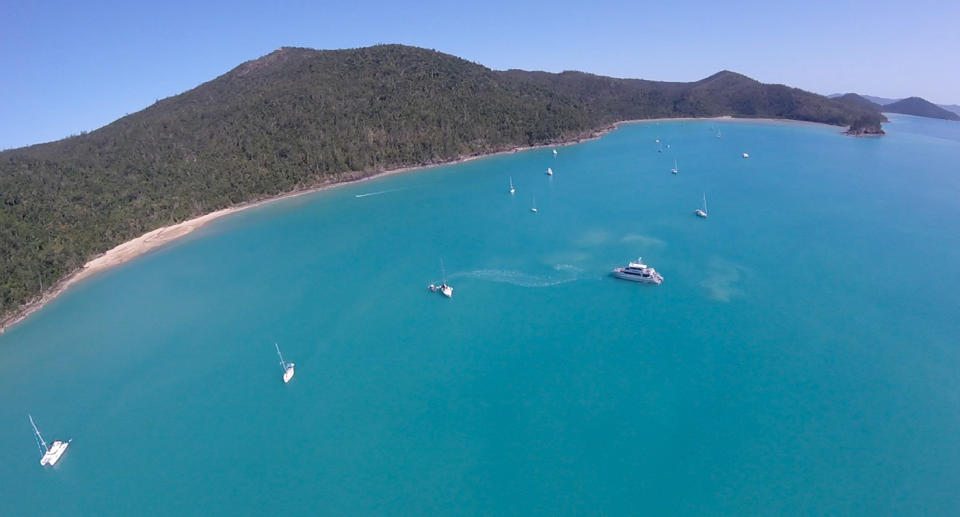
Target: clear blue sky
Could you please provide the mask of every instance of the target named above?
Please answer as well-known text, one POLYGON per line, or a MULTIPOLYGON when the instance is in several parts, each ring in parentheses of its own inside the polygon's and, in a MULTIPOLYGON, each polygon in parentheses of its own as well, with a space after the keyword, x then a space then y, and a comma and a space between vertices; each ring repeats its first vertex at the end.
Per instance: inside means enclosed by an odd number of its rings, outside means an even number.
POLYGON ((380 43, 401 43, 437 49, 496 69, 517 68, 556 71, 574 69, 612 76, 685 81, 699 79, 726 68, 766 82, 782 83, 825 94, 852 91, 887 97, 921 96, 937 103, 960 103, 960 2, 922 0, 888 5, 878 2, 624 2, 620 4, 562 0, 523 4, 494 1, 472 6, 457 1, 387 2, 224 2, 59 2, 0 0, 0 150, 52 140, 98 127, 216 77, 244 61, 262 56, 281 46, 348 48, 380 43))

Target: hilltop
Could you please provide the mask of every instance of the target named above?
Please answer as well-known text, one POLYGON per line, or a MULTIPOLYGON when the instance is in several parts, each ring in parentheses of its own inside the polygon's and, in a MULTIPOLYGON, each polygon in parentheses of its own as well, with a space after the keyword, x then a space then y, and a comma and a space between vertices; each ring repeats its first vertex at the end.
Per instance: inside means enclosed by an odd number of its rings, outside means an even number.
POLYGON ((683 83, 611 78, 579 72, 551 73, 495 70, 437 51, 394 44, 348 50, 317 50, 286 47, 243 64, 221 76, 84 135, 53 142, 0 152, 0 316, 11 312, 104 251, 154 229, 242 203, 326 184, 362 177, 384 169, 436 163, 471 155, 583 138, 622 119, 723 116, 789 118, 879 131, 882 114, 787 86, 763 84, 733 72, 722 72, 697 82, 683 83))
POLYGON ((960 106, 954 105, 937 105, 919 97, 912 97, 905 99, 892 99, 852 93, 845 94, 831 94, 829 98, 850 105, 873 109, 883 112, 907 114, 916 116, 949 120, 960 120, 960 106))
POLYGON ((931 118, 935 118, 955 121, 960 120, 960 115, 940 107, 920 97, 911 97, 889 104, 885 105, 881 108, 883 112, 899 113, 931 118))

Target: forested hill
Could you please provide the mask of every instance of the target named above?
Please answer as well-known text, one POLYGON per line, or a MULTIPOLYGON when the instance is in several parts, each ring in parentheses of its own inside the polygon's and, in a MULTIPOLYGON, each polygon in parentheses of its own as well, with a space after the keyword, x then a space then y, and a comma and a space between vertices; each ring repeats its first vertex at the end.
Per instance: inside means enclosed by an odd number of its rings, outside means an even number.
POLYGON ((960 115, 936 105, 920 97, 911 97, 885 105, 881 108, 883 112, 899 113, 931 118, 935 118, 955 121, 960 120, 960 115))
POLYGON ((672 116, 714 116, 777 117, 878 128, 883 115, 785 86, 763 84, 727 71, 691 84, 608 78, 571 71, 560 74, 493 70, 440 52, 398 45, 383 45, 361 49, 324 51, 286 47, 242 65, 220 77, 87 134, 0 153, 0 314, 7 314, 99 253, 152 229, 235 204, 394 167, 438 162, 459 156, 581 137, 616 120, 672 116))
POLYGON ((710 117, 721 116, 779 118, 819 122, 835 125, 880 128, 880 123, 886 119, 875 109, 844 104, 820 95, 781 85, 764 84, 743 75, 728 71, 723 71, 699 81, 688 83, 611 78, 579 72, 565 72, 558 74, 509 70, 503 74, 518 81, 538 85, 555 93, 578 100, 594 119, 604 121, 666 117, 710 117))

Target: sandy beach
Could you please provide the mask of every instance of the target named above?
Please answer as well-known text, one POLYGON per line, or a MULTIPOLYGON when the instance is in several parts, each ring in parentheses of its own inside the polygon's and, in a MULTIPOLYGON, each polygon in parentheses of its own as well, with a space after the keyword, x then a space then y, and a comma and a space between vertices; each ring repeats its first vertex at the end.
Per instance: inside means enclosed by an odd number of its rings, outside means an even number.
POLYGON ((178 239, 214 220, 233 213, 267 203, 337 187, 375 179, 394 174, 461 163, 486 157, 520 152, 547 147, 563 147, 597 139, 621 125, 627 124, 685 120, 747 121, 754 122, 766 121, 785 123, 818 123, 777 119, 742 119, 725 116, 708 118, 668 118, 627 120, 618 122, 579 138, 561 142, 516 147, 499 151, 459 157, 448 161, 369 172, 357 171, 343 174, 348 179, 328 182, 305 189, 254 201, 219 210, 169 226, 159 228, 119 245, 90 260, 81 268, 66 276, 35 299, 0 321, 0 334, 38 310, 65 291, 71 286, 100 272, 124 263, 178 239))

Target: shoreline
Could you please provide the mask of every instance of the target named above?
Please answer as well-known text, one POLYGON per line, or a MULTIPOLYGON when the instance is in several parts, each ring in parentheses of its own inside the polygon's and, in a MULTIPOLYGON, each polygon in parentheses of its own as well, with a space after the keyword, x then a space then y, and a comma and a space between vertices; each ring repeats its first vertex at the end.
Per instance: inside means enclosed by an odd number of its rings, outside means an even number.
POLYGON ((155 229, 118 245, 86 262, 82 267, 70 273, 48 288, 37 298, 24 304, 7 317, 0 319, 0 335, 42 308, 77 283, 101 272, 125 263, 177 240, 219 218, 247 209, 286 199, 368 181, 402 173, 464 163, 478 159, 533 150, 548 147, 564 147, 595 140, 625 124, 671 121, 727 121, 770 122, 825 125, 831 125, 816 122, 763 118, 737 118, 730 116, 715 117, 684 117, 624 120, 585 133, 579 137, 566 140, 461 156, 440 162, 414 165, 375 171, 351 171, 343 173, 331 180, 298 190, 247 202, 218 210, 184 221, 155 229))

